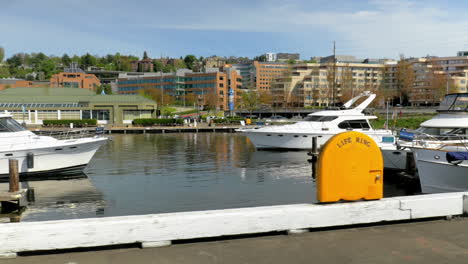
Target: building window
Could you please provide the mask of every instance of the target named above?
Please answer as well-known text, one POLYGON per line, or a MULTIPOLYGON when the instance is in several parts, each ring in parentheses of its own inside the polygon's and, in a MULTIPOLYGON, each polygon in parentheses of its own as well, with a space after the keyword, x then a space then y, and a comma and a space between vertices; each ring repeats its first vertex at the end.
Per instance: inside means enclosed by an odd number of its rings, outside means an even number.
POLYGON ((109 114, 109 110, 92 110, 92 118, 95 119, 99 120, 103 120, 107 121, 110 120, 109 114))

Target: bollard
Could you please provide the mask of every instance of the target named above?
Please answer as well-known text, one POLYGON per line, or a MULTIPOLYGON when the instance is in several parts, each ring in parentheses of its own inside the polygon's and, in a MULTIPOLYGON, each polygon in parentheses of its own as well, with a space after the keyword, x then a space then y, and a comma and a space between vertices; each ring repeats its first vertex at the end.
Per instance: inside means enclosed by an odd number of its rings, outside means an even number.
POLYGON ((312 178, 315 179, 316 177, 316 166, 318 158, 318 150, 317 137, 315 136, 313 137, 312 138, 312 147, 311 151, 307 153, 310 157, 311 155, 311 159, 308 159, 308 163, 309 161, 312 165, 312 178))
POLYGON ((19 177, 18 164, 18 160, 14 159, 9 159, 9 192, 18 192, 19 190, 19 177))
POLYGON ((313 158, 312 167, 312 176, 315 180, 316 176, 316 167, 318 156, 317 137, 313 137, 312 140, 312 160, 313 158))

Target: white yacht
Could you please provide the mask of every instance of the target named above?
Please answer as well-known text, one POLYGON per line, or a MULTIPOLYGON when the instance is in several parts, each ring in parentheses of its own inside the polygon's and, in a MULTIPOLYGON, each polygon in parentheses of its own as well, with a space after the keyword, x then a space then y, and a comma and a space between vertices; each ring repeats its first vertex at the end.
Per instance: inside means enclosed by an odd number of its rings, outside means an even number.
POLYGON ((468 191, 468 149, 467 145, 460 144, 456 145, 444 145, 439 147, 439 149, 423 148, 417 148, 413 149, 415 156, 415 160, 418 171, 421 187, 421 191, 424 193, 459 192, 464 192, 468 191))
POLYGON ((61 140, 48 136, 39 136, 24 128, 9 115, 4 114, 0 114, 0 177, 4 177, 8 175, 9 171, 8 159, 18 159, 20 175, 24 175, 59 174, 64 174, 75 173, 84 169, 100 146, 107 141, 107 137, 99 137, 99 136, 61 140))
POLYGON ((245 129, 239 129, 238 131, 245 133, 257 149, 275 148, 280 149, 311 149, 312 141, 312 137, 317 137, 317 143, 319 147, 327 142, 329 138, 339 133, 351 130, 358 131, 366 134, 373 138, 379 145, 385 144, 392 145, 394 142, 394 137, 390 130, 374 130, 370 125, 369 120, 378 118, 374 116, 365 115, 363 112, 366 108, 375 98, 377 95, 369 92, 365 92, 353 98, 344 104, 342 108, 338 110, 333 110, 321 111, 310 114, 302 121, 289 125, 260 127, 245 129), (367 98, 354 108, 351 107, 362 98, 367 98))
POLYGON ((457 144, 466 142, 468 135, 468 94, 463 93, 457 94, 450 94, 445 97, 438 110, 439 114, 433 118, 422 123, 419 128, 413 131, 405 130, 400 131, 400 136, 394 145, 386 145, 381 147, 385 163, 384 167, 388 169, 395 169, 402 170, 406 168, 407 156, 411 149, 420 148, 438 148, 443 145, 457 144))

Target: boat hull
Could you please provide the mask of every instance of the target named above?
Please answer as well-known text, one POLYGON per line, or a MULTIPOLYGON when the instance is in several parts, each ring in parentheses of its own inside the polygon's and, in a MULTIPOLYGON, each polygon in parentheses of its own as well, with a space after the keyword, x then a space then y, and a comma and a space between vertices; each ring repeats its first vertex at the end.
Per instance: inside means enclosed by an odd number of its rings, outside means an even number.
POLYGON ((424 193, 432 193, 455 192, 468 191, 468 161, 464 161, 457 165, 450 164, 446 160, 446 151, 430 149, 413 149, 415 156, 416 164, 419 174, 421 186, 421 191, 424 193))
POLYGON ((407 157, 408 153, 412 151, 405 149, 397 149, 395 145, 388 147, 382 147, 381 149, 384 160, 384 167, 385 169, 396 170, 404 170, 406 169, 407 157))
POLYGON ((69 140, 61 142, 53 146, 47 147, 7 151, 0 151, 0 176, 8 175, 9 170, 8 159, 14 159, 18 160, 19 170, 20 174, 30 176, 34 175, 55 174, 67 174, 80 172, 84 169, 101 145, 108 140, 105 138, 82 138, 84 139, 69 140), (28 154, 33 155, 33 168, 28 168, 28 154))
MULTIPOLYGON (((310 133, 295 133, 273 132, 265 132, 243 131, 248 137, 254 146, 258 149, 287 149, 310 150, 312 147, 312 138, 317 136, 317 144, 319 148, 323 145, 332 137, 338 133, 329 134, 323 133, 318 134, 310 133)), ((381 146, 382 136, 392 136, 387 134, 382 134, 364 133, 371 137, 381 146)), ((391 145, 392 143, 387 144, 391 145)))

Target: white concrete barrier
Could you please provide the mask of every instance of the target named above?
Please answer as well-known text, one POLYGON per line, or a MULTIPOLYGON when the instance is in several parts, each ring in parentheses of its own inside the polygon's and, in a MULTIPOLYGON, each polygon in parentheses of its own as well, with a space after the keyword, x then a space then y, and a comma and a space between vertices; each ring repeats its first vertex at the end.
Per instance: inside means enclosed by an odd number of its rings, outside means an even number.
POLYGON ((156 246, 169 245, 173 240, 216 237, 230 235, 250 234, 277 231, 289 231, 293 234, 302 229, 348 225, 444 216, 464 214, 464 200, 468 193, 449 193, 388 198, 376 201, 370 201, 324 204, 303 204, 204 211, 132 216, 53 221, 0 224, 0 254, 5 257, 15 257, 17 252, 74 248, 112 245, 141 242, 143 246, 156 246))

